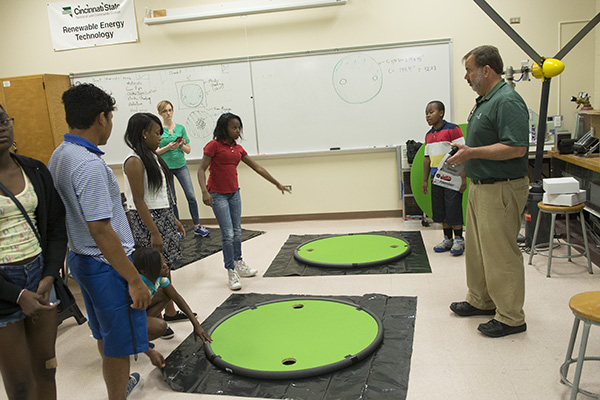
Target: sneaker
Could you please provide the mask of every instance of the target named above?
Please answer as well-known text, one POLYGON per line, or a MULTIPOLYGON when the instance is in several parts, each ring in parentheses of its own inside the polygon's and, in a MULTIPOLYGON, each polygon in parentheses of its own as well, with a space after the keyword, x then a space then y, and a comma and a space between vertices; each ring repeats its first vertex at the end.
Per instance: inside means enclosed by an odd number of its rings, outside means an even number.
MULTIPOLYGON (((175 322, 184 320, 188 320, 188 317, 182 312, 178 310, 179 311, 176 311, 175 315, 171 316, 164 314, 163 319, 168 322, 175 322)), ((196 312, 195 314, 194 312, 194 316, 197 316, 196 312)))
POLYGON ((235 269, 229 269, 227 270, 228 274, 229 286, 231 290, 240 290, 242 287, 241 282, 240 284, 239 276, 235 269))
POLYGON ((450 250, 450 253, 454 256, 459 256, 463 254, 464 252, 465 246, 465 242, 463 238, 459 237, 454 239, 454 242, 450 250))
POLYGON ((433 248, 435 252, 445 252, 450 250, 453 246, 453 239, 449 238, 446 236, 444 236, 444 240, 433 248))
POLYGON ((195 226, 194 229, 194 234, 198 236, 204 237, 208 237, 206 236, 210 235, 210 231, 209 231, 204 227, 199 224, 200 225, 195 226))
POLYGON ((250 268, 245 262, 245 261, 241 259, 239 260, 234 261, 235 270, 241 278, 242 277, 251 277, 256 275, 258 271, 255 269, 250 268))
POLYGON ((136 372, 129 374, 129 380, 128 385, 126 391, 126 397, 130 397, 128 396, 138 387, 141 380, 140 374, 136 372))
POLYGON ((165 332, 161 337, 161 338, 166 340, 171 339, 175 336, 174 332, 167 324, 167 328, 165 332))

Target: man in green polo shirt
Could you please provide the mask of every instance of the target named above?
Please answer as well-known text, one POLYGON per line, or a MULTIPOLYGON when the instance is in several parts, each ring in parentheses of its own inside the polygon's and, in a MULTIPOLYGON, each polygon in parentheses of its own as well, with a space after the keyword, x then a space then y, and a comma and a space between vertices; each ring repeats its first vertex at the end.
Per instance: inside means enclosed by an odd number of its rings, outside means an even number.
POLYGON ((521 96, 502 79, 503 63, 497 47, 485 45, 473 49, 463 57, 466 71, 465 80, 479 96, 469 116, 465 145, 455 144, 460 150, 447 161, 451 164, 465 164, 465 173, 471 180, 468 201, 465 256, 468 292, 465 301, 452 303, 449 308, 459 316, 494 315, 494 319, 479 325, 478 330, 487 336, 499 337, 526 331, 525 315, 523 310, 525 286, 523 257, 517 243, 517 238, 521 225, 521 216, 527 200, 529 188, 528 169, 528 109, 521 96))

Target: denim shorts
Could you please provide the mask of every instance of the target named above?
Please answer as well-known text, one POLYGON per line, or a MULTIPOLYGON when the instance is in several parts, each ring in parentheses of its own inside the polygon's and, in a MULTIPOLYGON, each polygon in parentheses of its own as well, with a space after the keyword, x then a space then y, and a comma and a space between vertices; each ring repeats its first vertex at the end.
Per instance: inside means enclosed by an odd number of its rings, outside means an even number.
MULTIPOLYGON (((21 265, 0 265, 0 270, 9 277, 12 282, 13 283, 22 288, 33 292, 37 292, 38 286, 41 279, 44 267, 43 258, 40 253, 36 258, 28 263, 21 265)), ((6 327, 9 324, 16 323, 25 319, 26 315, 20 310, 11 314, 3 316, 0 316, 0 328, 6 327)), ((52 286, 50 294, 49 301, 53 303, 56 302, 56 295, 54 286, 52 286)))

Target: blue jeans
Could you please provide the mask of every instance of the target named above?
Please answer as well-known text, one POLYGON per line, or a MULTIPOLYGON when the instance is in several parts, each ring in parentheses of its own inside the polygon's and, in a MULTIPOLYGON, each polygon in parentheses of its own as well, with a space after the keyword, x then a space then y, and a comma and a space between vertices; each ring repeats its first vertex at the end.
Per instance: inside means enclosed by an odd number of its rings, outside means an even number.
POLYGON ((212 208, 220 228, 222 236, 223 258, 226 269, 234 269, 234 260, 238 260, 242 259, 241 244, 241 200, 239 187, 235 193, 215 193, 209 192, 213 200, 213 204, 212 208))
POLYGON ((199 225, 199 218, 198 207, 194 191, 193 185, 187 165, 182 167, 177 169, 171 169, 170 184, 172 191, 173 200, 175 201, 174 208, 174 212, 177 219, 179 219, 179 214, 178 210, 173 176, 177 177, 178 180, 184 191, 188 204, 191 217, 194 225, 199 225))

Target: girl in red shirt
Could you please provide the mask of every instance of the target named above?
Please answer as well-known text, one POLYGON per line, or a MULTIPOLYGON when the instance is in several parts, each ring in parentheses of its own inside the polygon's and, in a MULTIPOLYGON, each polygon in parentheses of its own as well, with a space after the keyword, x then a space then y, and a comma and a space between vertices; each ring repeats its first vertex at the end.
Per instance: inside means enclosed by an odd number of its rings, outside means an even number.
POLYGON ((214 131, 213 138, 204 148, 204 153, 198 174, 198 179, 202 192, 202 200, 204 204, 212 208, 222 233, 222 242, 224 263, 228 274, 230 290, 237 290, 241 289, 240 277, 250 277, 255 275, 258 271, 249 267, 242 258, 241 245, 241 200, 237 175, 237 165, 242 161, 265 179, 272 183, 283 193, 291 191, 278 182, 268 171, 253 160, 236 140, 241 137, 243 126, 240 117, 231 113, 224 113, 218 120, 214 131), (209 168, 209 177, 207 183, 205 173, 209 168))

